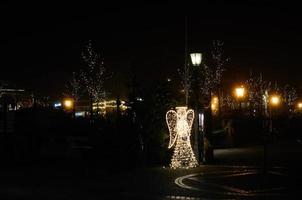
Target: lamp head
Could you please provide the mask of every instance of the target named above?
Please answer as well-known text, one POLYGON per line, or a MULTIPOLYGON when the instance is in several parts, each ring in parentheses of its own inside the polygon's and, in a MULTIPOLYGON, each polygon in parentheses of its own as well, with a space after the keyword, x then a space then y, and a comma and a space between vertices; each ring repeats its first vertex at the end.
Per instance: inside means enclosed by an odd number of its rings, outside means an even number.
POLYGON ((202 59, 202 54, 200 53, 191 53, 190 55, 193 66, 200 66, 202 59))

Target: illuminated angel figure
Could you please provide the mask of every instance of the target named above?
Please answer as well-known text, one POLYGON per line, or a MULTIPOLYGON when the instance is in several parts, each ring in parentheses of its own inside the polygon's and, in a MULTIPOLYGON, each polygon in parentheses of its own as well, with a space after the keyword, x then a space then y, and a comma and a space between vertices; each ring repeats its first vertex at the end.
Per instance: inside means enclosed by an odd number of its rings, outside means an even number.
POLYGON ((166 121, 169 129, 170 135, 170 140, 168 149, 175 145, 174 152, 171 161, 170 167, 174 169, 179 168, 189 168, 196 167, 198 164, 191 146, 190 139, 190 134, 194 118, 194 111, 190 109, 188 111, 186 107, 176 107, 176 112, 173 110, 168 111, 166 114, 166 121))

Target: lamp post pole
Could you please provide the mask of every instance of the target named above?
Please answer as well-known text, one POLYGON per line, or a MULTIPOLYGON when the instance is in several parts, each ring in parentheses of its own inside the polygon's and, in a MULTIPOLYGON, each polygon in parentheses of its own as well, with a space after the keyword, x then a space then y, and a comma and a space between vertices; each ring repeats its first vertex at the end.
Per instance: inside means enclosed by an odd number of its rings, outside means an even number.
POLYGON ((201 140, 202 138, 200 132, 200 123, 199 125, 200 118, 199 120, 200 115, 199 114, 201 109, 200 108, 200 103, 199 98, 200 100, 199 90, 199 86, 198 77, 199 71, 198 73, 199 68, 198 68, 201 64, 202 58, 202 54, 200 53, 191 53, 190 55, 192 64, 194 68, 193 73, 193 80, 194 100, 194 108, 195 112, 194 127, 194 150, 195 154, 198 159, 198 162, 201 162, 202 158, 201 144, 201 140))
POLYGON ((239 105, 239 111, 241 115, 242 112, 242 101, 245 95, 245 91, 246 92, 244 87, 242 86, 235 88, 235 95, 238 101, 239 105))
POLYGON ((271 105, 269 105, 268 120, 269 120, 268 127, 268 132, 264 132, 267 133, 264 137, 264 141, 263 158, 264 158, 263 163, 263 168, 265 175, 267 172, 267 145, 270 134, 271 136, 272 130, 272 122, 271 109, 271 105))
POLYGON ((276 108, 280 103, 280 97, 277 95, 272 95, 269 99, 269 116, 268 133, 264 138, 264 173, 267 173, 267 171, 268 165, 267 167, 268 159, 268 143, 270 138, 273 137, 273 108, 276 108))
POLYGON ((242 112, 241 99, 237 100, 239 101, 239 112, 241 113, 242 112))

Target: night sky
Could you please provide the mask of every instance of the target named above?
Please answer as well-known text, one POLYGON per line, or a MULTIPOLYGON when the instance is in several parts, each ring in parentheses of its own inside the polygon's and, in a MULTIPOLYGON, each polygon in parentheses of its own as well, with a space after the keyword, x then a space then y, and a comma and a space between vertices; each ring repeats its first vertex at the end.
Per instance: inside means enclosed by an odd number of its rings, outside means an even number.
POLYGON ((160 77, 177 77, 177 69, 183 66, 184 60, 184 48, 185 16, 188 16, 188 43, 190 51, 202 51, 206 62, 212 41, 216 38, 225 42, 225 55, 230 58, 225 79, 225 84, 246 79, 251 69, 256 73, 263 72, 264 78, 290 84, 300 88, 301 61, 301 23, 300 14, 297 5, 284 5, 271 2, 265 3, 229 4, 217 1, 214 3, 207 3, 198 5, 166 4, 129 5, 123 4, 116 5, 72 4, 26 4, 0 3, 0 22, 1 26, 0 39, 1 60, 0 79, 12 82, 20 88, 56 98, 61 96, 64 85, 73 71, 77 71, 85 66, 81 58, 81 52, 88 40, 92 40, 95 49, 103 55, 108 71, 112 72, 113 76, 107 86, 112 95, 125 95, 125 87, 131 66, 136 70, 140 80, 147 84, 152 84, 160 77))

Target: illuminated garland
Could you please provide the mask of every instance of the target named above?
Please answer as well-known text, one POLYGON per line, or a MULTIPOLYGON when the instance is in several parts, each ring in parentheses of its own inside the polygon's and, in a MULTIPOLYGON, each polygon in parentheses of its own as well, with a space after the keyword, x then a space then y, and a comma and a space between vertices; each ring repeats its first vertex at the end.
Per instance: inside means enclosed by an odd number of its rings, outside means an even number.
POLYGON ((174 152, 172 157, 170 166, 172 169, 183 168, 187 169, 192 168, 198 166, 198 164, 191 146, 190 139, 190 134, 192 126, 194 119, 194 111, 190 109, 188 111, 186 107, 176 107, 176 112, 173 110, 169 110, 166 114, 166 121, 169 129, 170 135, 169 149, 175 144, 174 152))

